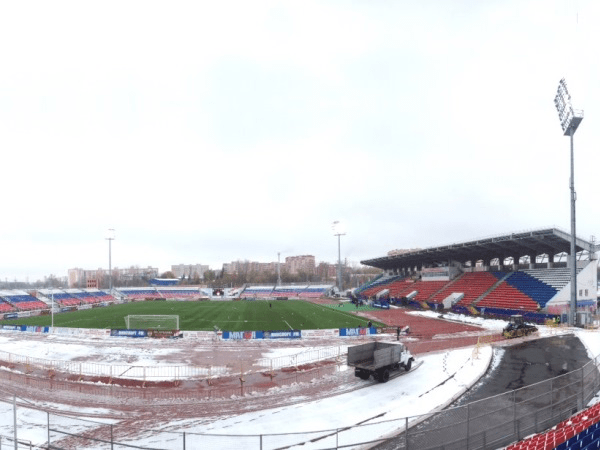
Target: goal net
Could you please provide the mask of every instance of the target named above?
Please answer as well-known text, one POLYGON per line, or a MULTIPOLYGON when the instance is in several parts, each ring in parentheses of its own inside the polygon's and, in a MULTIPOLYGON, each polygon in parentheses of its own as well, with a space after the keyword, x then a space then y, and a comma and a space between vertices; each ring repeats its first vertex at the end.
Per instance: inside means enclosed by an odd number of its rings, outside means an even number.
POLYGON ((127 329, 146 329, 179 330, 179 315, 127 315, 125 319, 127 329))

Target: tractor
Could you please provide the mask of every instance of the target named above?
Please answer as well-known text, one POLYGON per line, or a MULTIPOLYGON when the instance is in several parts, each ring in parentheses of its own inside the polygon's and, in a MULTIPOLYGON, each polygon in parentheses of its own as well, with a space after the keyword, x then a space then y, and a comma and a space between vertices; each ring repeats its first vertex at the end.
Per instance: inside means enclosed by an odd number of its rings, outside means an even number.
POLYGON ((525 323, 522 315, 512 315, 507 326, 503 330, 503 336, 508 339, 526 336, 535 332, 539 329, 533 325, 525 323))

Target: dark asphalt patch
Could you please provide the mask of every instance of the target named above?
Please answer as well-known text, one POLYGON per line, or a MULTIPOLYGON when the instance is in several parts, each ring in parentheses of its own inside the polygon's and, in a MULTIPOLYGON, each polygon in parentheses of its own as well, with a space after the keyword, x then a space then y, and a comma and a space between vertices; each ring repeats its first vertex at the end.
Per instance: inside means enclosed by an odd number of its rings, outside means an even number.
POLYGON ((456 402, 449 407, 453 407, 501 394, 556 377, 580 368, 590 360, 585 347, 578 338, 573 335, 565 335, 525 341, 513 346, 495 348, 494 357, 500 352, 504 352, 501 361, 495 368, 491 367, 488 373, 456 402))

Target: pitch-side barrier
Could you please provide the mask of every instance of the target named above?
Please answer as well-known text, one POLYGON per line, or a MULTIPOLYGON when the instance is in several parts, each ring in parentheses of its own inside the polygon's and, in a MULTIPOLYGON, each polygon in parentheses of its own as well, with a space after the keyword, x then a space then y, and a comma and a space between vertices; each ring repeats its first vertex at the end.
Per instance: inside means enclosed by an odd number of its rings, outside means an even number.
POLYGON ((119 379, 149 381, 176 381, 214 378, 242 372, 243 375, 276 370, 289 367, 296 367, 316 363, 334 358, 341 358, 346 355, 346 346, 336 346, 313 349, 293 354, 249 361, 242 361, 239 366, 233 367, 208 365, 204 366, 194 365, 150 365, 104 364, 91 362, 69 361, 39 358, 16 354, 0 350, 0 362, 7 369, 23 373, 31 374, 42 371, 40 375, 52 378, 60 373, 74 375, 81 379, 85 377, 102 378, 110 380, 119 379))

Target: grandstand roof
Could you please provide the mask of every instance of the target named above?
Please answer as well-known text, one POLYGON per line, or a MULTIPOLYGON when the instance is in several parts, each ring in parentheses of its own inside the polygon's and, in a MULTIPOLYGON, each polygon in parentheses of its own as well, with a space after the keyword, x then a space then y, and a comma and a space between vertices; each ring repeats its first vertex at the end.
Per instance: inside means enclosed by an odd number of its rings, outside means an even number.
MULTIPOLYGON (((551 255, 562 253, 570 253, 570 246, 571 234, 556 228, 549 228, 537 230, 514 233, 464 242, 412 251, 396 255, 392 255, 361 261, 362 264, 386 270, 397 268, 447 263, 452 260, 461 262, 482 260, 487 261, 495 258, 504 259, 510 257, 535 256, 544 254, 551 255)), ((590 252, 599 251, 600 247, 582 239, 576 238, 576 252, 586 251, 590 252)))

